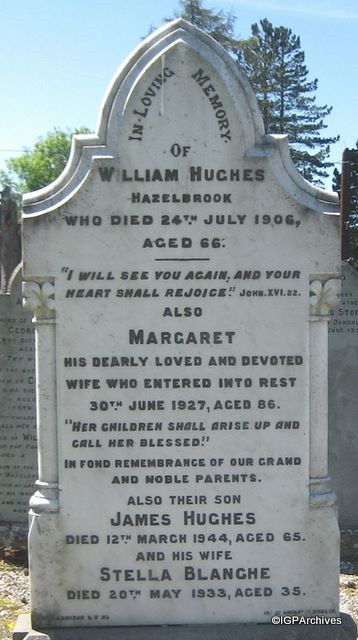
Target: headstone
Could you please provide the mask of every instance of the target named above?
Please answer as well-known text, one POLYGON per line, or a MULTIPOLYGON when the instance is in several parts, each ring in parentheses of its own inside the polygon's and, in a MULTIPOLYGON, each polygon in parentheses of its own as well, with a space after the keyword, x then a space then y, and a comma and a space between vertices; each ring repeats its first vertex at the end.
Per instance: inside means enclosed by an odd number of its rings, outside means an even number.
POLYGON ((27 549, 27 528, 29 500, 33 491, 37 473, 36 411, 35 406, 35 354, 34 329, 31 316, 22 306, 22 272, 20 264, 11 277, 9 293, 0 295, 0 469, 0 545, 18 550, 27 549))
MULTIPOLYGON (((327 319, 339 291, 339 226, 336 196, 311 187, 292 167, 285 136, 265 136, 255 97, 235 62, 208 36, 181 19, 162 28, 142 43, 119 71, 105 98, 97 136, 77 136, 70 163, 59 181, 24 199, 24 303, 34 310, 37 329, 39 453, 38 490, 31 500, 30 556, 32 620, 35 629, 84 627, 86 639, 92 627, 165 625, 270 622, 272 615, 336 615, 338 610, 339 534, 327 473, 327 319)), ((255 626, 250 637, 260 637, 255 626)))
POLYGON ((17 220, 17 208, 15 200, 11 196, 11 189, 7 187, 1 191, 0 206, 0 293, 5 293, 8 288, 11 275, 21 260, 21 244, 19 228, 17 220))
POLYGON ((358 470, 357 462, 358 458, 358 397, 357 393, 358 379, 358 274, 356 269, 348 264, 343 264, 342 271, 342 287, 339 308, 331 311, 331 317, 329 325, 329 433, 330 471, 333 487, 337 495, 339 510, 339 521, 342 528, 358 530, 358 502, 357 498, 358 470))

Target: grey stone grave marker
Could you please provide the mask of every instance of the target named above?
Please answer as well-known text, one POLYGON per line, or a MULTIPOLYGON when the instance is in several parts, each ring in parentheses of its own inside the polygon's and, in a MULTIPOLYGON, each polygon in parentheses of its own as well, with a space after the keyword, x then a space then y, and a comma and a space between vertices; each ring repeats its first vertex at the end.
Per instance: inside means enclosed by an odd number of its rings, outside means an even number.
MULTIPOLYGON (((130 627, 154 625, 222 624, 269 623, 273 614, 334 615, 338 612, 339 534, 327 473, 327 321, 339 289, 339 230, 336 196, 308 185, 292 166, 285 136, 265 136, 255 97, 239 68, 215 41, 181 19, 162 28, 141 44, 119 71, 105 97, 97 136, 76 136, 69 165, 56 183, 25 198, 24 231, 25 302, 33 309, 37 328, 39 461, 38 489, 31 501, 30 562, 33 625, 59 638, 58 629, 80 627, 87 639, 91 629, 102 627, 95 637, 118 637, 113 628, 123 626, 120 637, 132 637, 130 627)), ((270 625, 262 625, 271 638, 277 636, 270 625)), ((213 637, 207 626, 195 633, 213 637)), ((261 637, 255 626, 248 637, 261 637)), ((160 628, 146 633, 159 638, 160 628)))
POLYGON ((343 264, 342 271, 342 285, 339 308, 331 311, 331 319, 329 325, 329 452, 330 472, 332 479, 332 485, 338 498, 339 514, 339 521, 342 528, 358 530, 358 503, 357 496, 358 474, 358 321, 358 274, 355 268, 347 264, 343 264))
POLYGON ((31 314, 22 307, 22 272, 20 264, 14 272, 10 281, 9 292, 0 296, 0 467, 0 544, 5 547, 12 546, 15 550, 26 549, 28 510, 29 499, 32 493, 37 474, 36 410, 35 405, 35 353, 34 330, 31 314))
POLYGON ((0 293, 5 293, 8 289, 11 276, 17 266, 21 261, 21 244, 19 228, 17 217, 17 208, 15 200, 11 196, 11 191, 8 186, 0 192, 0 293))

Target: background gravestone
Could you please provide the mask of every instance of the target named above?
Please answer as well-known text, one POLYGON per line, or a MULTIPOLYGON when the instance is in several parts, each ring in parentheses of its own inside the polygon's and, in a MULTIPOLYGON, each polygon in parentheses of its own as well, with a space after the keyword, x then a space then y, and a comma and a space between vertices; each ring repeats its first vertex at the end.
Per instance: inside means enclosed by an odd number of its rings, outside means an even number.
POLYGON ((357 392, 358 374, 358 274, 355 268, 347 264, 343 264, 342 271, 342 288, 339 308, 331 312, 331 319, 329 325, 329 433, 330 471, 333 487, 337 495, 338 501, 340 527, 358 530, 358 505, 357 494, 358 472, 357 464, 358 456, 358 396, 357 392))
POLYGON ((0 465, 0 544, 5 547, 11 546, 14 550, 26 548, 28 512, 29 499, 32 493, 37 474, 36 414, 35 405, 35 356, 34 327, 29 313, 22 307, 22 272, 20 264, 11 277, 9 293, 0 295, 0 465))
POLYGON ((265 136, 255 97, 237 65, 215 41, 181 19, 153 33, 119 71, 106 96, 97 136, 77 136, 69 165, 57 183, 24 198, 24 293, 27 307, 33 309, 37 328, 39 467, 38 489, 31 501, 30 561, 32 617, 34 627, 97 627, 202 623, 269 622, 273 614, 335 615, 338 607, 339 535, 327 473, 327 324, 330 309, 338 303, 339 221, 336 196, 309 186, 292 166, 285 137, 265 136))
POLYGON ((11 196, 11 189, 7 187, 1 191, 0 206, 0 293, 5 293, 8 289, 11 275, 21 260, 21 244, 19 228, 17 217, 17 209, 15 200, 11 196))

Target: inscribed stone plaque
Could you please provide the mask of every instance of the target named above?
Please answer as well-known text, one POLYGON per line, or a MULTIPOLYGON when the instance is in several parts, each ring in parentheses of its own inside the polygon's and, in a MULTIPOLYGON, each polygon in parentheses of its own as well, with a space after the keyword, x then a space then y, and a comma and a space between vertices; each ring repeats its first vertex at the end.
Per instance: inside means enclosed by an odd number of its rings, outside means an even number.
POLYGON ((357 394, 358 376, 358 275, 355 268, 347 264, 343 264, 342 271, 342 285, 340 307, 331 312, 329 328, 329 467, 333 487, 337 495, 339 511, 339 521, 342 527, 358 528, 358 509, 357 494, 358 472, 357 462, 358 458, 358 398, 357 394))
POLYGON ((0 465, 0 516, 1 542, 6 545, 11 543, 11 525, 15 523, 25 525, 28 519, 28 505, 37 475, 37 453, 35 397, 35 356, 34 329, 31 314, 23 309, 21 289, 22 277, 21 265, 15 271, 10 282, 10 293, 0 295, 0 436, 1 440, 0 465))
POLYGON ((238 67, 215 41, 181 20, 152 34, 120 70, 106 95, 97 136, 78 136, 66 171, 57 183, 25 198, 24 235, 25 301, 34 310, 38 333, 39 381, 39 483, 32 504, 30 551, 33 623, 39 626, 134 625, 224 622, 266 622, 275 612, 335 613, 338 606, 338 530, 327 481, 325 381, 328 310, 337 302, 339 254, 336 196, 313 188, 298 175, 291 162, 285 137, 265 136, 255 97, 238 67))

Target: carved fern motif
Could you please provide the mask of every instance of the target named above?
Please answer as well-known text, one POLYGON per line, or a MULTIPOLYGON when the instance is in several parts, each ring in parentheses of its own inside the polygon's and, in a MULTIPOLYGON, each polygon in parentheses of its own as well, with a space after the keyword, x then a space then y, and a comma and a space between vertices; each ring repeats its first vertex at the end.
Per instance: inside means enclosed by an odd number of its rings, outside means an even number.
POLYGON ((54 298, 55 290, 54 285, 48 282, 42 283, 41 284, 34 282, 23 282, 23 306, 38 315, 42 316, 52 314, 55 309, 55 302, 54 298))

